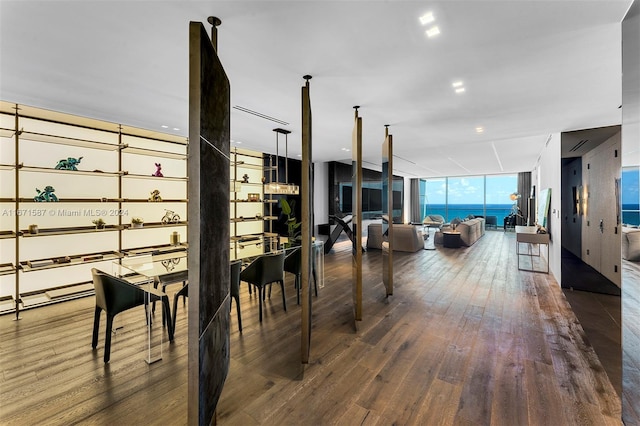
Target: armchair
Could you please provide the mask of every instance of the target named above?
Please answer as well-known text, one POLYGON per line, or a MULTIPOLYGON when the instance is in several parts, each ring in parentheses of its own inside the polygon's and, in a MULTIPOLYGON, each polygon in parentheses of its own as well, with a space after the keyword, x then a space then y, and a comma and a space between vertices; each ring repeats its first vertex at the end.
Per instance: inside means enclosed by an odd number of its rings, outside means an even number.
POLYGON ((267 254, 258 257, 240 273, 240 279, 255 286, 258 290, 259 318, 262 323, 262 307, 265 296, 266 285, 273 283, 280 283, 284 309, 286 312, 286 297, 284 283, 284 265, 285 253, 281 252, 276 254, 267 254))
POLYGON ((106 314, 106 327, 104 361, 105 363, 109 362, 110 358, 111 339, 113 320, 116 315, 122 312, 135 307, 145 305, 150 301, 161 301, 163 305, 163 325, 166 321, 170 342, 174 339, 173 325, 171 321, 168 296, 164 293, 154 289, 150 289, 149 298, 145 298, 145 290, 119 278, 110 275, 92 267, 92 276, 95 289, 96 303, 94 318, 92 345, 93 349, 97 348, 99 329, 100 315, 103 310, 106 314))
POLYGON ((430 228, 435 228, 440 229, 445 224, 445 220, 443 216, 435 214, 431 214, 433 215, 428 215, 424 217, 423 224, 424 226, 430 228))

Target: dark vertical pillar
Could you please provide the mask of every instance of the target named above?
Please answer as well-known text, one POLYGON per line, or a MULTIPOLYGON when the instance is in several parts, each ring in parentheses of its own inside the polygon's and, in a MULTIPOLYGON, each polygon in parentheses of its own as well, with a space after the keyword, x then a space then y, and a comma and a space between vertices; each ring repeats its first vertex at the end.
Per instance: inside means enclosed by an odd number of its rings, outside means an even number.
MULTIPOLYGON (((229 176, 230 108, 230 84, 213 45, 201 23, 191 22, 189 28, 189 121, 188 184, 189 301, 188 336, 189 340, 188 405, 188 423, 203 425, 215 424, 215 410, 229 367, 229 176)), ((208 18, 213 26, 221 24, 217 18, 208 18)))
POLYGON ((383 218, 386 214, 388 221, 383 220, 382 223, 383 246, 382 250, 383 258, 383 282, 385 286, 386 294, 388 296, 393 294, 393 165, 392 136, 388 131, 388 124, 385 127, 385 139, 382 146, 382 208, 383 218))
POLYGON ((352 287, 354 307, 354 316, 356 321, 362 320, 362 118, 358 116, 358 106, 355 106, 355 116, 354 127, 352 135, 352 211, 353 237, 352 241, 353 245, 352 278, 352 287))
POLYGON ((310 75, 304 75, 306 82, 302 89, 302 173, 301 185, 302 249, 301 285, 302 293, 301 310, 302 314, 301 347, 301 363, 308 363, 310 351, 312 303, 310 287, 313 264, 312 259, 313 213, 313 185, 312 162, 312 121, 309 86, 310 75))

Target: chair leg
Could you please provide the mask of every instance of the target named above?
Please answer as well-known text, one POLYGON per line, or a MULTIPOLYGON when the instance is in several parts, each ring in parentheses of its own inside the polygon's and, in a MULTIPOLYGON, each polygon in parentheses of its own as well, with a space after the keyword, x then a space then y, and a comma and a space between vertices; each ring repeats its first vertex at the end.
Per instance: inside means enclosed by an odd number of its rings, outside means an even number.
MULTIPOLYGON (((230 299, 230 304, 234 303, 233 302, 234 299, 235 301, 236 306, 238 321, 239 331, 242 332, 242 327, 241 312, 239 302, 239 297, 235 296, 230 299)), ((231 310, 231 305, 230 308, 231 310)))
POLYGON ((284 284, 284 280, 280 280, 279 282, 281 287, 282 295, 284 310, 286 313, 286 297, 284 284))
POLYGON ((315 268, 314 267, 312 274, 313 274, 314 284, 315 296, 318 297, 317 277, 315 268))
POLYGON ((168 296, 162 296, 163 312, 163 325, 165 322, 165 318, 167 325, 169 337, 169 341, 172 342, 174 341, 174 327, 171 318, 170 308, 168 296))
POLYGON ((262 322, 262 309, 263 299, 264 287, 257 287, 258 291, 258 295, 259 311, 259 321, 262 322))
POLYGON ((179 296, 180 295, 176 295, 174 296, 173 305, 173 313, 172 324, 174 332, 175 332, 176 321, 177 315, 177 307, 179 296))
POLYGON ((98 341, 99 327, 101 308, 100 308, 96 306, 94 316, 93 336, 92 339, 92 348, 96 349, 98 341))
POLYGON ((111 338, 112 334, 112 328, 114 316, 107 314, 106 327, 105 345, 104 354, 104 363, 108 363, 110 359, 111 338))
POLYGON ((299 275, 295 275, 295 287, 297 295, 297 304, 300 305, 300 300, 301 282, 301 276, 299 275))

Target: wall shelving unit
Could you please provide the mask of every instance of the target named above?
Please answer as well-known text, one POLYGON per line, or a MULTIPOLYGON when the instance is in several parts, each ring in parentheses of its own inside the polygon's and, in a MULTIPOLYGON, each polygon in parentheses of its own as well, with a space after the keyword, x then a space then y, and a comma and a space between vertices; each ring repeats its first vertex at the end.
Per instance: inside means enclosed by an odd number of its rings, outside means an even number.
POLYGON ((278 201, 264 191, 265 185, 271 182, 271 171, 275 169, 269 156, 265 157, 262 153, 233 147, 231 151, 230 189, 231 193, 230 206, 230 237, 230 259, 244 259, 256 256, 277 249, 279 235, 273 232, 272 221, 278 219, 273 213, 273 207, 278 201))
POLYGON ((165 251, 186 250, 186 242, 173 246, 169 239, 174 232, 186 238, 187 214, 187 138, 16 104, 0 101, 0 178, 3 183, 0 190, 0 313, 15 312, 17 318, 21 310, 93 294, 90 269, 94 267, 110 271, 113 262, 127 255, 165 251), (47 186, 53 187, 58 202, 37 202, 34 197, 47 186), (82 157, 75 170, 59 170, 55 165, 61 160, 82 157), (145 222, 142 228, 131 228, 132 217, 141 217, 145 222), (91 222, 100 217, 107 223, 104 229, 99 229, 91 222), (161 201, 149 201, 153 191, 160 191, 161 201), (169 224, 161 221, 168 211, 174 219, 169 224), (154 175, 157 168, 155 163, 161 164, 162 177, 154 175), (37 225, 37 231, 32 231, 31 225, 37 225))

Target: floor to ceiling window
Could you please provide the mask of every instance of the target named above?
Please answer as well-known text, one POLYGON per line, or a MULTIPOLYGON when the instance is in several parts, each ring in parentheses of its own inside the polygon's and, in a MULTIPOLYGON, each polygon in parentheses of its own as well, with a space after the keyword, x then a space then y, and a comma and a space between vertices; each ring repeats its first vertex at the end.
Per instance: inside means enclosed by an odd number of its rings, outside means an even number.
POLYGON ((622 171, 621 190, 622 218, 622 223, 629 225, 640 225, 640 166, 633 166, 631 167, 624 167, 622 171))
POLYGON ((420 197, 422 218, 429 214, 438 214, 444 216, 447 222, 457 217, 463 219, 469 215, 488 217, 486 216, 495 216, 499 225, 503 224, 503 219, 511 212, 514 202, 510 199, 510 195, 517 191, 517 175, 508 175, 496 175, 461 177, 454 177, 427 179, 421 179, 420 186, 420 197))

